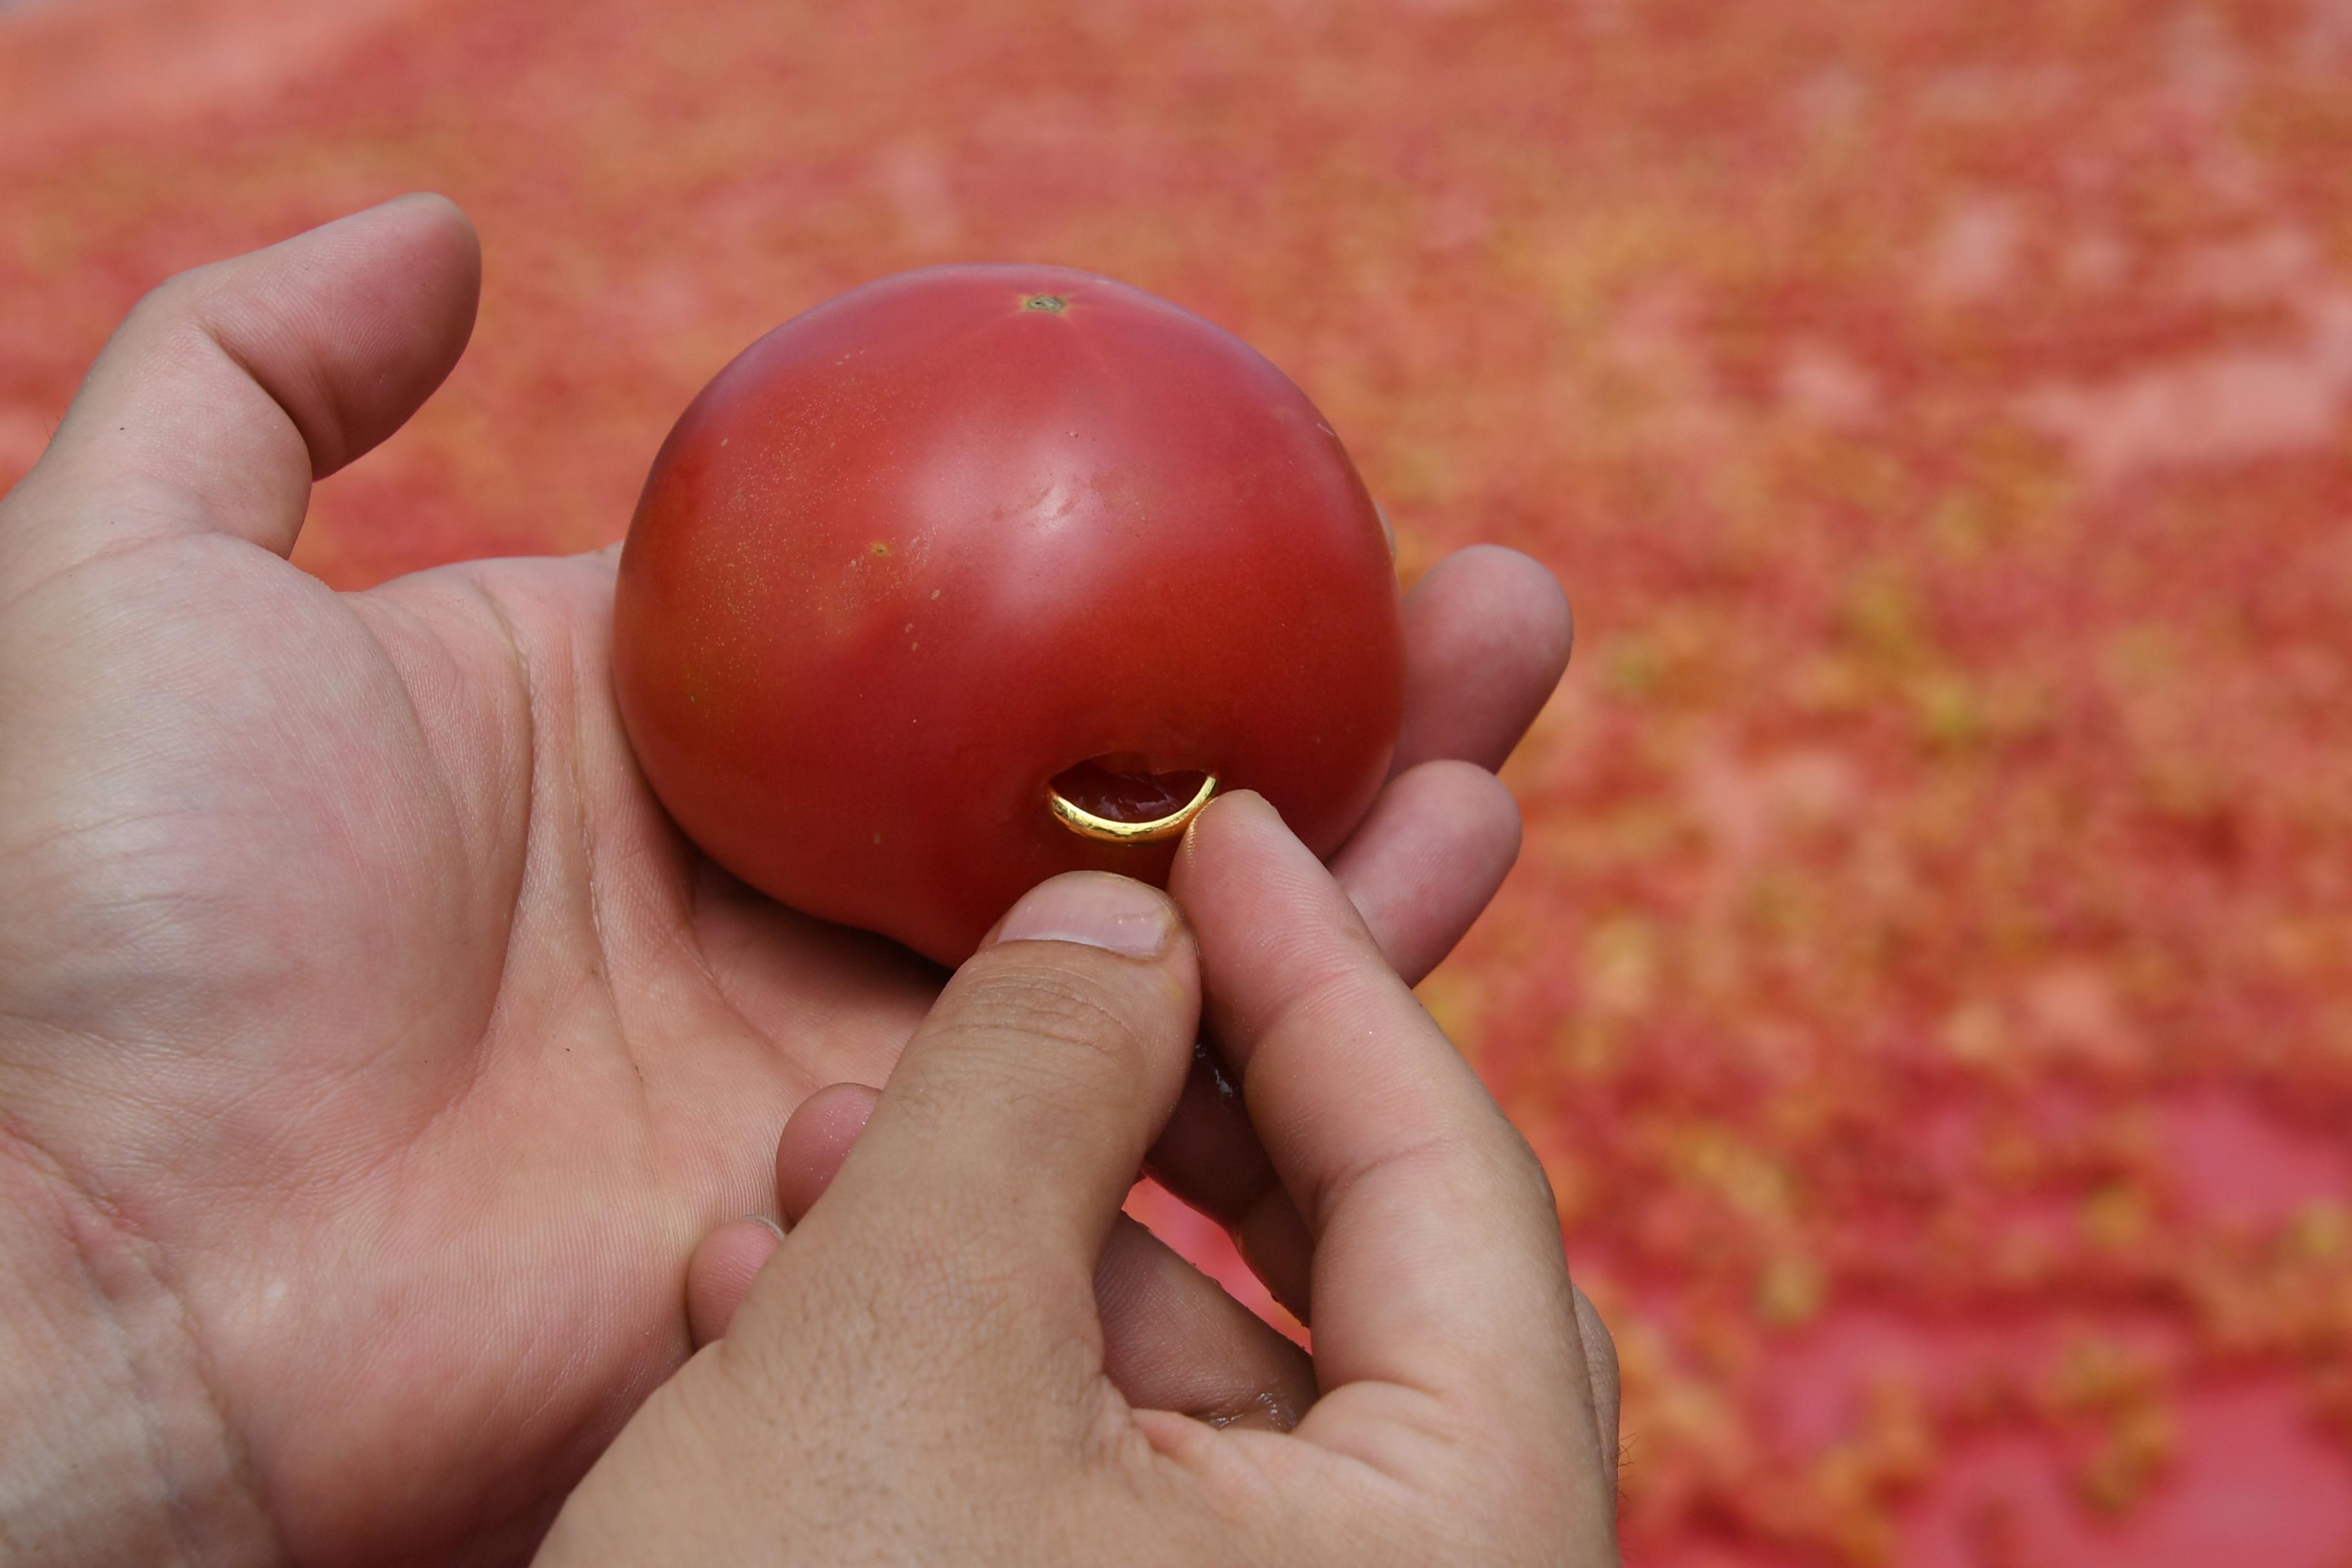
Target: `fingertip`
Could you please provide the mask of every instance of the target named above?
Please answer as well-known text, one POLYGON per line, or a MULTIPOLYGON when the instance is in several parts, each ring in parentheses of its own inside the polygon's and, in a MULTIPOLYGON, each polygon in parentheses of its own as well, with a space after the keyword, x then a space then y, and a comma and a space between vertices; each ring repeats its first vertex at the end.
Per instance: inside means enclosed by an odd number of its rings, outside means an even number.
POLYGON ((478 233, 468 214, 452 198, 436 191, 420 190, 405 193, 389 199, 374 210, 398 209, 404 214, 415 214, 436 226, 453 240, 468 247, 478 257, 480 247, 478 233))
POLYGON ((454 199, 435 191, 408 193, 383 205, 377 211, 396 210, 402 220, 414 226, 415 243, 431 252, 435 265, 446 269, 448 285, 469 294, 478 305, 483 261, 481 235, 467 213, 454 199))
MULTIPOLYGON (((337 305, 352 340, 373 349, 376 385, 359 386, 360 370, 335 349, 287 341, 285 356, 315 355, 322 383, 310 397, 295 377, 262 381, 279 398, 311 449, 314 479, 323 479, 382 443, 445 381, 462 356, 478 318, 483 262, 480 237, 469 216, 453 200, 436 192, 415 192, 400 195, 287 242, 295 247, 347 229, 347 294, 337 305)), ((282 309, 277 321, 256 331, 295 335, 311 329, 299 309, 282 309)))
POLYGON ((1499 767, 1559 684, 1573 651, 1574 616, 1564 590, 1551 570, 1532 557, 1504 546, 1482 543, 1454 553, 1429 570, 1406 597, 1404 611, 1408 659, 1406 714, 1393 770, 1399 773, 1429 760, 1457 757, 1491 769, 1499 767))
MULTIPOLYGON (((1233 1045, 1233 1030, 1282 988, 1281 977, 1297 970, 1365 965, 1388 970, 1375 937, 1330 870, 1286 826, 1269 804, 1253 795, 1238 793, 1213 821, 1208 812, 1194 825, 1202 836, 1178 866, 1170 886, 1197 935, 1204 970, 1213 979, 1204 1005, 1223 1046, 1233 1045)), ((1228 1056, 1231 1066, 1245 1070, 1245 1062, 1228 1056)))
POLYGON ((790 1222, 797 1224, 803 1219, 833 1181, 872 1114, 880 1092, 866 1085, 844 1082, 819 1089, 793 1112, 778 1142, 776 1190, 780 1208, 790 1222))
POLYGON ((1518 601, 1524 632, 1531 647, 1542 654, 1542 666, 1554 683, 1564 674, 1571 659, 1575 635, 1575 616, 1572 604, 1559 577, 1538 559, 1506 546, 1489 544, 1474 547, 1488 569, 1514 585, 1508 590, 1518 601))
POLYGON ((1215 802, 1196 819, 1170 880, 1170 891, 1193 930, 1207 963, 1210 952, 1229 939, 1232 930, 1255 926, 1276 910, 1296 910, 1318 905, 1326 898, 1343 907, 1347 900, 1333 887, 1326 893, 1317 886, 1331 882, 1328 868, 1288 827, 1273 804, 1253 791, 1237 791, 1215 802))
POLYGON ((1570 662, 1574 638, 1573 607, 1558 575, 1539 559, 1507 545, 1484 542, 1465 547, 1441 561, 1419 580, 1408 603, 1409 616, 1416 601, 1424 608, 1440 593, 1476 600, 1487 612, 1507 618, 1509 630, 1523 647, 1541 656, 1540 668, 1549 668, 1555 680, 1570 662))
POLYGON ((1238 789, 1221 794, 1201 812, 1187 830, 1170 884, 1170 891, 1181 909, 1183 901, 1180 888, 1189 876, 1198 876, 1202 867, 1221 861, 1237 847, 1257 838, 1286 839, 1297 844, 1276 808, 1263 795, 1252 790, 1238 789))
POLYGON ((1515 864, 1522 843, 1522 822, 1515 797, 1495 774, 1467 761, 1429 761, 1391 780, 1331 868, 1391 963, 1409 982, 1417 982, 1446 956, 1481 914, 1515 864))
POLYGON ((775 1222, 760 1215, 725 1223, 702 1240, 688 1264, 686 1292, 689 1332, 698 1349, 724 1336, 759 1272, 783 1243, 784 1232, 775 1222))
POLYGON ((1441 790, 1451 798, 1448 815, 1466 843, 1474 837, 1499 868, 1498 878, 1514 865, 1524 842, 1524 821, 1517 797, 1495 773, 1458 760, 1439 760, 1421 769, 1431 788, 1441 790))

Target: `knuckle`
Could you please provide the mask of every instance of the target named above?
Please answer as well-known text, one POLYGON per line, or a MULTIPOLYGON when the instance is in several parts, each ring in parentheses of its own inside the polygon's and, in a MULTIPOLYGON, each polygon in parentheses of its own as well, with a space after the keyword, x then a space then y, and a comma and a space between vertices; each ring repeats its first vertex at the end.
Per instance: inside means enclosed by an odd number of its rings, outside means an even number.
POLYGON ((1613 1334, 1589 1297, 1580 1288, 1571 1286, 1580 1333, 1597 1391, 1613 1397, 1621 1385, 1620 1363, 1613 1334))
POLYGON ((1496 1115, 1502 1130, 1493 1145, 1493 1159, 1496 1172, 1508 1190, 1522 1194, 1547 1215, 1557 1215, 1557 1194, 1542 1159, 1524 1132, 1498 1110, 1496 1115))
POLYGON ((1499 1107, 1494 1107, 1494 1122, 1465 1132, 1470 1159, 1482 1184, 1541 1225, 1555 1228, 1559 1221, 1559 1197, 1552 1189, 1552 1179, 1535 1146, 1499 1107))
POLYGON ((126 316, 126 322, 133 327, 151 331, 164 323, 177 320, 187 313, 194 288, 194 274, 181 272, 149 289, 135 303, 126 316))
POLYGON ((205 300, 212 292, 219 263, 180 272, 153 286, 135 302, 126 318, 126 323, 143 335, 171 333, 201 321, 205 300))
POLYGON ((177 274, 154 286, 133 305, 111 342, 111 352, 124 355, 151 373, 174 371, 216 352, 220 341, 214 318, 222 263, 177 274))

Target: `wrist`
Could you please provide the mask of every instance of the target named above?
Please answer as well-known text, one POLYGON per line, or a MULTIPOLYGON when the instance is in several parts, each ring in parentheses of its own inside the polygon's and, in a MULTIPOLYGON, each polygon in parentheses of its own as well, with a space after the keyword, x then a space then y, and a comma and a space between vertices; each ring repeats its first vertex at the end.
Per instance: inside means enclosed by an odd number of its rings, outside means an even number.
POLYGON ((180 1300, 159 1272, 152 1249, 35 1149, 0 1131, 0 1562, 69 1562, 80 1564, 256 1563, 277 1561, 275 1538, 238 1462, 234 1434, 212 1394, 180 1300))

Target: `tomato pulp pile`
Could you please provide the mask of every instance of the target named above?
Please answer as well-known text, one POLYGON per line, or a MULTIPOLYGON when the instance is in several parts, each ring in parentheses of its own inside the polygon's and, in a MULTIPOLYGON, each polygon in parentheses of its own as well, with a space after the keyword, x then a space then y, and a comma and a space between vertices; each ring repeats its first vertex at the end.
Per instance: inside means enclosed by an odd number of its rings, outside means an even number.
POLYGON ((1282 373, 1227 332, 1138 289, 1063 268, 967 265, 929 268, 859 288, 776 329, 721 372, 682 416, 656 460, 622 559, 615 608, 615 681, 635 750, 658 794, 688 836, 737 875, 798 910, 892 935, 942 963, 959 963, 1022 892, 1057 872, 1091 868, 1164 881, 1181 830, 1215 785, 1258 790, 1318 855, 1335 850, 1381 787, 1397 739, 1404 677, 1398 595, 1382 524, 1337 435, 1282 373))
POLYGON ((407 187, 446 189, 483 227, 489 271, 475 346, 416 426, 320 492, 299 559, 342 585, 465 554, 592 547, 618 538, 662 435, 712 371, 785 315, 887 273, 977 256, 1055 259, 1139 283, 1264 348, 1333 417, 1396 526, 1404 575, 1481 537, 1527 549, 1561 572, 1579 608, 1578 668, 1507 774, 1527 810, 1527 849, 1496 911, 1424 990, 1550 1165, 1573 1263, 1616 1326, 1627 1369, 1625 1522, 1634 1562, 1667 1568, 1840 1564, 2339 1567, 2352 1541, 2352 23, 2321 0, 1909 0, 1753 6, 1607 0, 953 4, 470 0, 63 0, 0 8, 0 479, 28 465, 102 335, 155 278, 407 187))

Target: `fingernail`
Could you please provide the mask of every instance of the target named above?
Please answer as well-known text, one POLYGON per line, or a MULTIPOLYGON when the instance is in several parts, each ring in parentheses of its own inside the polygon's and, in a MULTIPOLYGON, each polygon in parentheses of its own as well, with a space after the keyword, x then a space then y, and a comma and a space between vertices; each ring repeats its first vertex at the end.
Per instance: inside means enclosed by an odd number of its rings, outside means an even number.
POLYGON ((786 1238, 786 1233, 777 1221, 764 1215, 759 1214, 752 1214, 742 1216, 747 1220, 763 1227, 774 1235, 780 1242, 786 1238))
POLYGON ((1138 957, 1153 957, 1165 948, 1173 924, 1172 908, 1161 894, 1141 883, 1108 873, 1079 872, 1059 876, 1029 891, 1013 909, 1001 925, 996 941, 1063 941, 1092 946, 1138 957))

